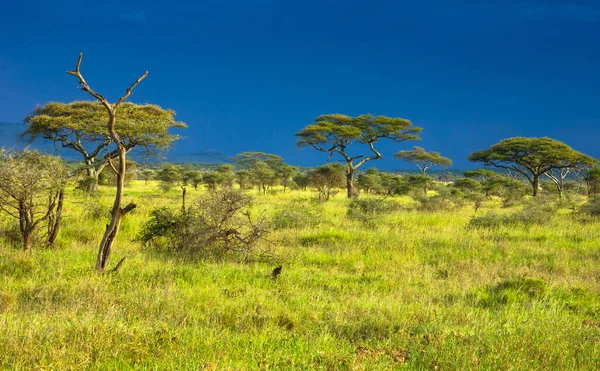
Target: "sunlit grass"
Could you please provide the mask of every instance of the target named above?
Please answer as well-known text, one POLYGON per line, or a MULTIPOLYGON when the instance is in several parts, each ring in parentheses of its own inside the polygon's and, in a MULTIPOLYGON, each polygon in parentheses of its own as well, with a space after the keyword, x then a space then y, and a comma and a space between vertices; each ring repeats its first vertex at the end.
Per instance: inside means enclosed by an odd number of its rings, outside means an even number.
MULTIPOLYGON (((248 192, 255 197, 253 213, 264 211, 270 216, 299 204, 314 209, 320 220, 317 227, 281 228, 269 235, 270 247, 280 255, 284 270, 276 282, 268 278, 275 262, 242 263, 189 260, 145 248, 135 239, 153 207, 180 207, 180 188, 163 193, 154 182, 133 181, 125 197, 139 206, 125 218, 109 266, 125 255, 129 256, 118 274, 97 275, 93 270, 99 240, 108 218, 114 188, 103 188, 97 199, 69 190, 64 226, 57 249, 24 253, 5 241, 0 248, 0 368, 5 369, 274 369, 386 370, 391 369, 600 369, 600 236, 597 222, 583 222, 564 210, 542 225, 477 229, 467 228, 470 217, 492 211, 510 213, 492 201, 476 213, 472 207, 430 213, 413 210, 409 197, 394 199, 406 207, 380 217, 373 226, 346 218, 347 201, 341 193, 323 206, 314 205, 312 193, 296 191, 263 196, 253 189, 248 192)), ((188 187, 188 204, 205 191, 188 187)))

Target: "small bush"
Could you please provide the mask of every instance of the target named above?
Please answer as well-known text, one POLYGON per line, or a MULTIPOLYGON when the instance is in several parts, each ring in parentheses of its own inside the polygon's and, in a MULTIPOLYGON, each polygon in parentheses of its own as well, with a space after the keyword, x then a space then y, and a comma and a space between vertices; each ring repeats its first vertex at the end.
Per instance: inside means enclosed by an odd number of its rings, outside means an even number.
POLYGON ((321 216, 317 213, 315 209, 305 206, 295 205, 291 205, 287 208, 279 211, 273 216, 272 222, 275 229, 286 229, 314 227, 321 223, 321 216))
POLYGON ((383 215, 388 214, 400 208, 399 204, 393 201, 377 198, 361 198, 352 200, 348 205, 347 212, 347 217, 350 219, 357 220, 369 226, 374 226, 376 220, 377 220, 383 215))
POLYGON ((600 217, 600 196, 594 195, 589 198, 588 202, 583 205, 580 209, 579 212, 582 214, 593 217, 600 217))
POLYGON ((420 195, 422 196, 414 196, 415 201, 418 201, 417 210, 431 212, 446 211, 454 209, 458 205, 449 197, 438 195, 430 197, 420 195))
POLYGON ((256 218, 252 218, 248 209, 253 199, 240 191, 224 188, 204 195, 184 214, 168 208, 161 208, 151 211, 151 218, 143 227, 138 239, 150 246, 166 248, 202 257, 208 257, 221 258, 228 254, 236 255, 244 262, 252 257, 259 257, 269 252, 256 250, 258 243, 264 240, 269 230, 269 226, 263 214, 256 218))

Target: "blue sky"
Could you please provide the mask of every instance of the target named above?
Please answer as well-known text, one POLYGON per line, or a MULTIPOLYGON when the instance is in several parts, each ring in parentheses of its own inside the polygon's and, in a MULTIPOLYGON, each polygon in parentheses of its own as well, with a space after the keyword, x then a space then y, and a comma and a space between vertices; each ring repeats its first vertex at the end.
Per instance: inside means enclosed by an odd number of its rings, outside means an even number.
POLYGON ((137 103, 154 103, 177 111, 179 119, 190 125, 174 151, 187 153, 216 148, 232 155, 244 151, 261 151, 278 154, 294 165, 315 165, 326 162, 326 155, 310 149, 296 150, 294 134, 321 113, 374 114, 403 117, 424 128, 421 141, 381 145, 386 160, 371 163, 379 168, 403 168, 391 155, 416 144, 441 153, 453 159, 457 168, 468 166, 467 155, 510 136, 550 136, 600 159, 600 148, 595 144, 600 133, 600 47, 600 3, 591 1, 340 1, 336 0, 316 1, 198 1, 194 3, 143 1, 122 3, 110 0, 102 2, 70 1, 7 3, 0 14, 0 122, 19 122, 37 103, 90 99, 76 88, 76 80, 64 72, 73 68, 80 51, 84 53, 82 72, 93 88, 115 101, 135 78, 148 68, 149 76, 138 87, 130 100, 137 103))

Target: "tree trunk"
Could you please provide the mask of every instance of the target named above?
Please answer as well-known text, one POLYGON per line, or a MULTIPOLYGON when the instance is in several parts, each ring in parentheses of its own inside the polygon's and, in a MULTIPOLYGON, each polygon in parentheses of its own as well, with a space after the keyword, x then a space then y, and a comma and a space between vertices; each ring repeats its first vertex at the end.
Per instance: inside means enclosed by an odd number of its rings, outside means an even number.
POLYGON ((32 247, 32 236, 33 230, 28 228, 24 229, 26 230, 22 230, 23 244, 23 250, 26 251, 31 251, 32 247))
POLYGON ((61 188, 58 194, 58 199, 56 211, 54 217, 50 219, 49 224, 48 246, 53 246, 55 242, 59 232, 62 222, 62 212, 64 200, 64 188, 61 188))
POLYGON ((182 215, 185 215, 186 213, 186 195, 187 191, 186 187, 181 187, 182 189, 182 205, 181 212, 182 210, 182 215))
POLYGON ((533 195, 534 197, 538 195, 539 185, 539 175, 534 175, 532 183, 533 191, 533 195))
POLYGON ((99 175, 98 171, 94 168, 92 167, 92 163, 88 161, 86 161, 86 165, 89 167, 86 168, 88 179, 88 184, 87 182, 86 192, 91 193, 98 191, 99 183, 99 175))
POLYGON ((135 204, 131 203, 124 208, 121 208, 124 194, 126 167, 126 149, 120 138, 114 130, 115 118, 114 111, 109 120, 108 126, 113 142, 117 143, 119 152, 118 159, 118 166, 114 168, 116 177, 117 186, 115 198, 111 213, 111 221, 107 226, 99 247, 96 265, 96 270, 100 271, 104 271, 112 249, 112 246, 119 230, 120 224, 124 215, 135 208, 135 204))
POLYGON ((354 185, 354 169, 351 169, 351 167, 348 167, 346 171, 347 194, 348 199, 354 198, 357 196, 356 191, 354 185))

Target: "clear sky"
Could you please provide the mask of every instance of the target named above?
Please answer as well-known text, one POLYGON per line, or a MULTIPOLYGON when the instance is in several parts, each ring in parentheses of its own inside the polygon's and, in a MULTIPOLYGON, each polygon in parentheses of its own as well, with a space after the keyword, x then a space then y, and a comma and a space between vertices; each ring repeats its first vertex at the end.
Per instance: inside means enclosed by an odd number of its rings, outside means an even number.
POLYGON ((316 165, 326 162, 326 155, 310 149, 296 150, 294 134, 322 113, 371 114, 404 117, 423 128, 422 141, 383 145, 385 159, 372 165, 383 168, 402 167, 391 155, 416 144, 452 158, 457 168, 467 166, 467 154, 510 136, 550 136, 600 159, 600 123, 600 2, 579 0, 549 1, 447 1, 257 0, 167 1, 57 1, 4 1, 0 11, 0 122, 19 122, 35 105, 53 101, 70 101, 90 98, 76 88, 76 79, 64 72, 74 68, 79 52, 84 52, 82 71, 92 88, 115 101, 146 68, 150 73, 132 95, 131 102, 152 103, 176 110, 179 119, 190 125, 175 150, 183 154, 217 148, 231 155, 244 151, 260 151, 278 154, 294 165, 316 165))

